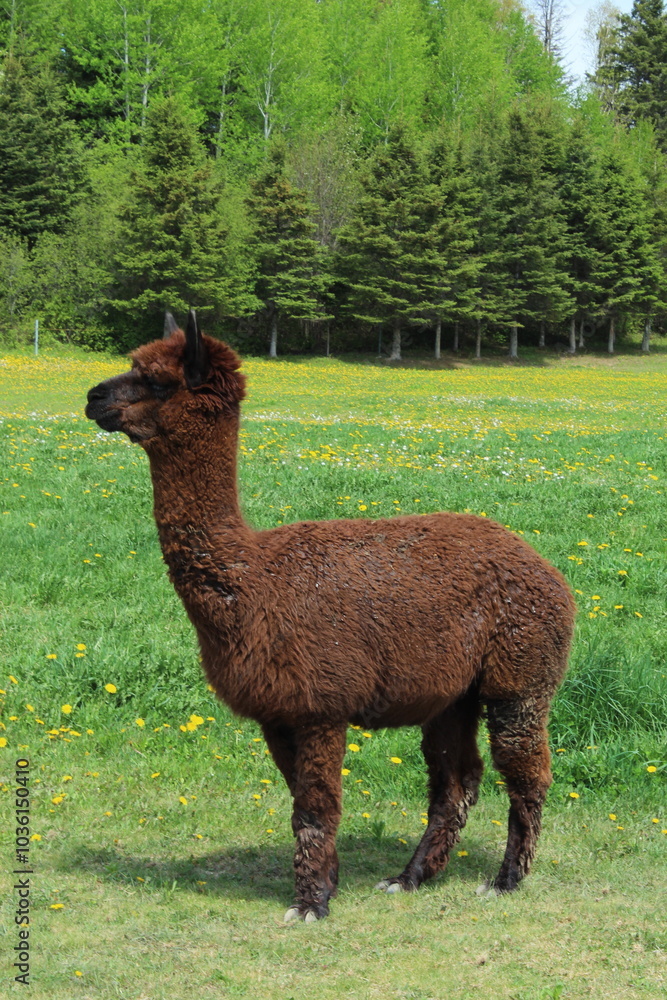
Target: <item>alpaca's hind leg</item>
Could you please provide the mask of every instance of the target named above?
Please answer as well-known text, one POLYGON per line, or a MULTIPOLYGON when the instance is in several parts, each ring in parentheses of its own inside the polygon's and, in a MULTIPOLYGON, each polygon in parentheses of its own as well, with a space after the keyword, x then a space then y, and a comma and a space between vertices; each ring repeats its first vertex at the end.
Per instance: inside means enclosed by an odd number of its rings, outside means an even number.
POLYGON ((427 828, 413 856, 399 877, 384 880, 377 886, 388 892, 417 888, 423 880, 431 877, 444 867, 466 821, 469 808, 476 802, 483 769, 483 764, 477 748, 476 737, 480 708, 478 695, 471 693, 449 708, 423 728, 422 749, 428 766, 430 799, 427 828))
POLYGON ((294 794, 294 788, 296 777, 296 743, 293 729, 287 726, 269 725, 263 725, 262 728, 267 745, 275 763, 283 775, 290 791, 294 794))
POLYGON ((335 837, 341 814, 341 768, 345 750, 346 727, 314 727, 294 731, 295 747, 294 780, 291 788, 294 799, 292 826, 297 841, 294 859, 296 886, 296 902, 285 914, 286 921, 302 917, 309 921, 327 916, 329 899, 335 895, 338 875, 338 861, 335 846, 335 837))
POLYGON ((489 887, 500 893, 512 891, 528 872, 534 856, 541 825, 541 810, 552 779, 546 728, 548 705, 542 700, 525 699, 520 701, 488 701, 488 724, 493 762, 506 781, 510 804, 506 853, 497 877, 489 887))

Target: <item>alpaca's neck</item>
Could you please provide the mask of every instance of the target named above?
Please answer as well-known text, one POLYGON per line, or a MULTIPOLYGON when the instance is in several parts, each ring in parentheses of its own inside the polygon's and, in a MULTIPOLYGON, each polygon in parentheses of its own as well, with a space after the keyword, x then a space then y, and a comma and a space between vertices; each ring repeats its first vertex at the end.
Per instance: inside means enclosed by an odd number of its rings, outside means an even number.
POLYGON ((238 502, 236 472, 238 418, 224 420, 220 418, 214 425, 206 425, 183 441, 176 439, 162 440, 148 449, 154 492, 154 512, 159 531, 174 527, 212 530, 225 526, 239 526, 243 524, 238 502))
POLYGON ((154 512, 163 553, 172 581, 199 631, 212 629, 219 634, 233 631, 247 607, 249 573, 254 565, 252 531, 245 525, 239 509, 236 479, 236 465, 238 418, 228 418, 206 426, 187 436, 185 445, 172 438, 148 449, 154 490, 154 512))

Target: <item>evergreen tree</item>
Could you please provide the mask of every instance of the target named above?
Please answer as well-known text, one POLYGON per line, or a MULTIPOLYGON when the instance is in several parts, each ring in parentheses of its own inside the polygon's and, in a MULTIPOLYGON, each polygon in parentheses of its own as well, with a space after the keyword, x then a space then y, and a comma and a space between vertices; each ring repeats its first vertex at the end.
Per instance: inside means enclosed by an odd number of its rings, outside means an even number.
POLYGON ((620 82, 621 91, 618 108, 621 117, 629 124, 635 124, 640 119, 646 119, 654 125, 663 149, 667 149, 667 14, 663 0, 634 0, 631 14, 621 16, 616 34, 616 45, 611 54, 612 66, 620 82))
POLYGON ((427 202, 427 174, 402 124, 390 129, 386 144, 379 145, 370 159, 367 172, 362 181, 362 191, 349 223, 339 231, 337 266, 347 290, 349 307, 354 317, 376 325, 391 324, 393 331, 391 360, 401 358, 401 326, 420 318, 429 312, 428 262, 432 257, 431 239, 434 231, 425 213, 427 202))
POLYGON ((614 353, 617 323, 620 317, 628 314, 649 312, 657 299, 656 292, 662 277, 657 248, 651 237, 651 224, 649 208, 638 179, 620 157, 617 150, 612 148, 603 155, 600 165, 600 195, 594 207, 591 220, 592 236, 597 260, 592 275, 598 291, 597 313, 609 320, 608 353, 614 353))
POLYGON ((48 68, 38 68, 24 54, 7 57, 0 73, 0 133, 2 137, 2 154, 0 158, 0 227, 28 239, 31 246, 41 232, 62 232, 69 220, 75 204, 85 193, 86 177, 82 162, 82 150, 73 124, 67 120, 64 104, 56 78, 48 68))
POLYGON ((425 213, 431 224, 428 236, 425 278, 427 284, 428 312, 436 322, 435 357, 440 358, 441 342, 441 329, 443 321, 455 322, 455 338, 454 349, 458 350, 459 323, 476 315, 476 287, 482 265, 482 257, 474 251, 479 239, 479 213, 481 193, 475 182, 465 157, 460 134, 451 134, 439 139, 428 158, 430 186, 424 191, 425 213))
POLYGON ((597 253, 592 236, 592 218, 601 194, 594 145, 586 122, 581 115, 573 124, 567 143, 565 161, 560 179, 560 194, 566 228, 565 283, 573 298, 573 310, 571 317, 570 352, 575 353, 577 323, 580 329, 579 346, 583 347, 583 330, 585 321, 595 311, 595 304, 600 294, 594 275, 597 269, 597 253))
POLYGON ((496 300, 502 310, 496 321, 510 329, 510 358, 518 357, 518 328, 527 324, 561 318, 570 308, 569 296, 563 286, 563 257, 565 250, 565 228, 557 191, 555 150, 550 129, 543 126, 534 110, 517 108, 510 113, 506 134, 502 144, 497 188, 494 193, 499 221, 494 267, 496 300))
POLYGON ((325 304, 331 279, 327 272, 324 248, 314 237, 314 225, 306 195, 289 181, 285 169, 285 152, 281 144, 271 147, 265 169, 251 184, 251 192, 245 201, 255 230, 252 245, 257 267, 256 294, 263 305, 270 327, 270 357, 276 357, 279 322, 282 317, 314 321, 328 319, 325 304))
POLYGON ((248 263, 228 253, 227 236, 218 211, 222 188, 212 175, 212 163, 206 157, 191 113, 174 98, 154 101, 149 110, 140 162, 131 175, 131 188, 128 200, 120 211, 120 229, 114 264, 119 295, 109 304, 134 319, 148 320, 157 329, 165 310, 184 311, 191 306, 213 319, 232 314, 243 314, 255 305, 248 288, 248 263))

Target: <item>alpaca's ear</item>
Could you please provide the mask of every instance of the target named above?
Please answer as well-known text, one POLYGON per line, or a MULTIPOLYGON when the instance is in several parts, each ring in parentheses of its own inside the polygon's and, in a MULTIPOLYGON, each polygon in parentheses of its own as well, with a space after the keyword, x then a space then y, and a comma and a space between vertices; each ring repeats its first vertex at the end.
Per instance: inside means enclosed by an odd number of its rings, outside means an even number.
POLYGON ((179 329, 178 325, 170 312, 166 312, 165 314, 163 334, 163 339, 167 339, 179 329))
POLYGON ((186 331, 186 345, 184 359, 184 370, 187 383, 191 388, 200 385, 205 379, 207 360, 201 333, 198 327, 195 310, 190 309, 186 331))

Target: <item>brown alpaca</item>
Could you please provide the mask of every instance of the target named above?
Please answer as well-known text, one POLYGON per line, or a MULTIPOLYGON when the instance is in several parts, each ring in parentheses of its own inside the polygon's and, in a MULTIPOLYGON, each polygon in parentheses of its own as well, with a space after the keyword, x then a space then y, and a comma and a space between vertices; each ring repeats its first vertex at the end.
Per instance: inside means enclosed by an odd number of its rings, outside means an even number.
POLYGON ((483 768, 476 742, 478 719, 486 706, 493 760, 506 782, 510 803, 506 854, 490 891, 511 892, 530 868, 540 828, 541 810, 551 778, 546 726, 550 702, 566 670, 575 606, 563 577, 522 540, 489 519, 446 513, 395 517, 390 519, 302 522, 254 532, 243 520, 237 495, 236 466, 239 405, 245 394, 238 356, 226 345, 201 335, 191 311, 185 336, 168 314, 164 338, 135 350, 132 370, 90 389, 86 414, 107 431, 123 431, 148 453, 154 489, 154 511, 163 553, 173 583, 197 632, 205 671, 218 696, 237 713, 257 720, 294 799, 296 899, 285 918, 323 918, 336 891, 338 871, 335 837, 341 813, 341 773, 348 722, 374 728, 420 725, 429 778, 430 800, 428 827, 403 873, 378 884, 385 892, 414 889, 445 866, 476 797, 483 768))

